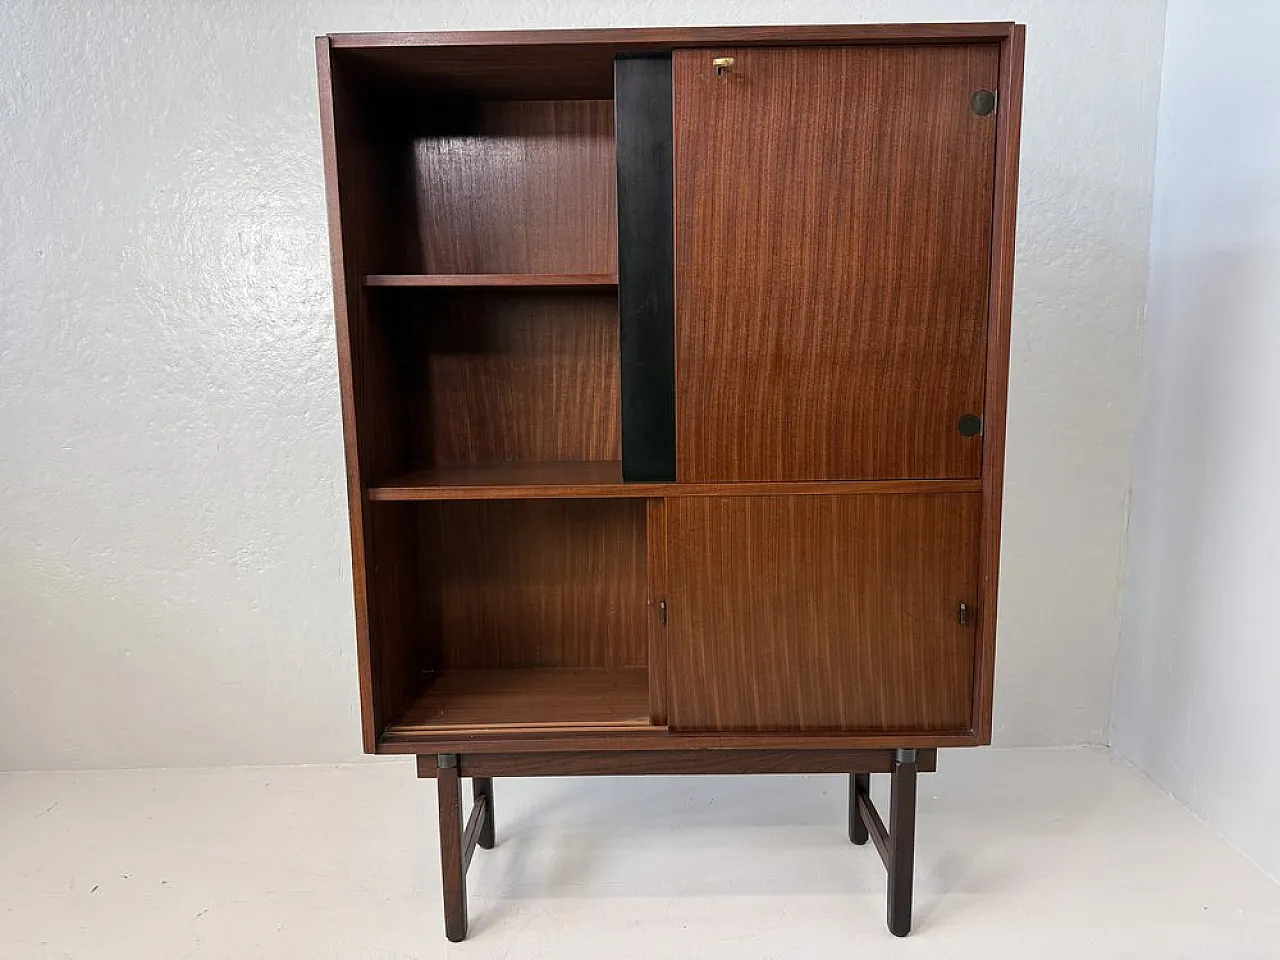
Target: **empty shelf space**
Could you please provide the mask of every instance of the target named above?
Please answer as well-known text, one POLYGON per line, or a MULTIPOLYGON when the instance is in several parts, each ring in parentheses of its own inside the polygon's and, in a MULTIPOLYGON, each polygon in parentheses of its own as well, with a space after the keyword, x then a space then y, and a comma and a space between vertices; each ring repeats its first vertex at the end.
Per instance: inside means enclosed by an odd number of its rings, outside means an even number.
POLYGON ((584 669, 539 667, 533 668, 446 669, 432 677, 427 689, 384 734, 386 738, 402 741, 407 737, 443 732, 497 732, 529 729, 568 730, 649 727, 648 672, 645 668, 584 669))
POLYGON ((567 290, 617 287, 617 276, 612 274, 551 274, 529 273, 483 273, 479 274, 373 274, 365 277, 365 286, 370 287, 466 288, 534 288, 567 290))
POLYGON ((749 482, 687 484, 623 480, 620 460, 547 462, 515 461, 490 464, 463 464, 434 467, 405 473, 368 489, 370 501, 396 501, 583 498, 630 498, 725 495, 785 495, 863 493, 944 493, 981 492, 981 479, 749 482))

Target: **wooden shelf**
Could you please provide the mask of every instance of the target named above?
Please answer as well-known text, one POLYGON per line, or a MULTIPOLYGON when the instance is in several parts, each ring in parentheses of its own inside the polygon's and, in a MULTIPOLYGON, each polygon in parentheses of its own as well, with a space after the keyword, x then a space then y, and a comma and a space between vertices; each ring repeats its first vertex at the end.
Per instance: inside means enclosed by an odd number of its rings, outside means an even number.
POLYGON ((620 460, 604 461, 532 462, 509 462, 493 464, 464 464, 431 468, 407 473, 369 490, 369 499, 376 500, 512 499, 624 497, 651 495, 638 488, 666 487, 665 484, 623 484, 620 460))
POLYGON ((488 669, 447 669, 435 675, 424 693, 384 733, 385 737, 396 740, 445 732, 481 733, 530 731, 571 732, 650 727, 648 673, 646 668, 579 669, 574 668, 496 668, 488 669))
POLYGON ((367 494, 372 501, 419 501, 444 500, 596 498, 641 498, 656 497, 777 494, 784 495, 863 493, 981 493, 981 479, 749 482, 689 484, 664 482, 625 482, 622 477, 621 460, 599 461, 539 462, 514 462, 442 466, 407 473, 370 488, 367 494))
POLYGON ((366 275, 365 287, 462 288, 531 288, 571 290, 617 287, 617 276, 612 274, 485 274, 380 274, 366 275))

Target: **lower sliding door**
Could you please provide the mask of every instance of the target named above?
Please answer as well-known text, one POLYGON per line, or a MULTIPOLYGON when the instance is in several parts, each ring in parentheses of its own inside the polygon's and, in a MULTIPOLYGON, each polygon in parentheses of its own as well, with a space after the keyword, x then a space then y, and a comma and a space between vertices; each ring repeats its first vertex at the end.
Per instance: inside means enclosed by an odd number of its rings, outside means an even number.
POLYGON ((966 732, 972 720, 980 501, 977 493, 692 497, 666 501, 668 724, 675 731, 727 731, 966 732))

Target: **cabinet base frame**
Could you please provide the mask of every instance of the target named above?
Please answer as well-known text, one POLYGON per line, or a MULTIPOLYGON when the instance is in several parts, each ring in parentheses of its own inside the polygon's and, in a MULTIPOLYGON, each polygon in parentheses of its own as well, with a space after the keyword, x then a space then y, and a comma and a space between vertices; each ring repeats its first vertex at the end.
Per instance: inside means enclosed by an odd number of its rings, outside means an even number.
POLYGON ((467 754, 446 753, 417 756, 418 776, 437 779, 445 929, 449 941, 463 941, 467 934, 466 874, 476 847, 491 849, 495 843, 492 777, 556 776, 787 773, 849 773, 848 834, 850 841, 859 846, 871 839, 888 874, 887 926, 895 936, 906 937, 911 928, 918 773, 936 771, 936 750, 905 749, 849 750, 744 750, 722 749, 654 751, 635 753, 608 751, 571 753, 467 754), (887 829, 870 796, 870 774, 887 773, 891 777, 890 820, 887 829), (472 777, 474 806, 464 826, 460 784, 462 777, 472 777))

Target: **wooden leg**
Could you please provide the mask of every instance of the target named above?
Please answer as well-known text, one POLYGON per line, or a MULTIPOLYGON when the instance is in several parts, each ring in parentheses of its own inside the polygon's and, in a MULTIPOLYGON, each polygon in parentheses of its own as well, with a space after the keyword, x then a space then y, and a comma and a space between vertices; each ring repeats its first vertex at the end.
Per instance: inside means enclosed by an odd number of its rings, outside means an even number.
POLYGON ((906 937, 911 931, 918 763, 916 750, 896 750, 891 777, 890 822, 888 830, 888 896, 887 921, 889 929, 895 936, 906 937))
POLYGON ((460 942, 466 938, 468 925, 466 895, 466 866, 464 858, 461 794, 457 755, 441 753, 437 759, 437 782, 439 802, 439 826, 446 937, 451 941, 460 942))
POLYGON ((848 810, 848 833, 850 841, 856 845, 863 845, 868 841, 869 835, 867 827, 859 810, 858 795, 869 796, 870 775, 865 773, 850 774, 849 785, 848 810))
POLYGON ((478 836, 478 846, 486 850, 495 848, 495 830, 492 785, 492 778, 472 777, 472 790, 474 802, 478 805, 482 803, 486 805, 487 816, 478 836))

